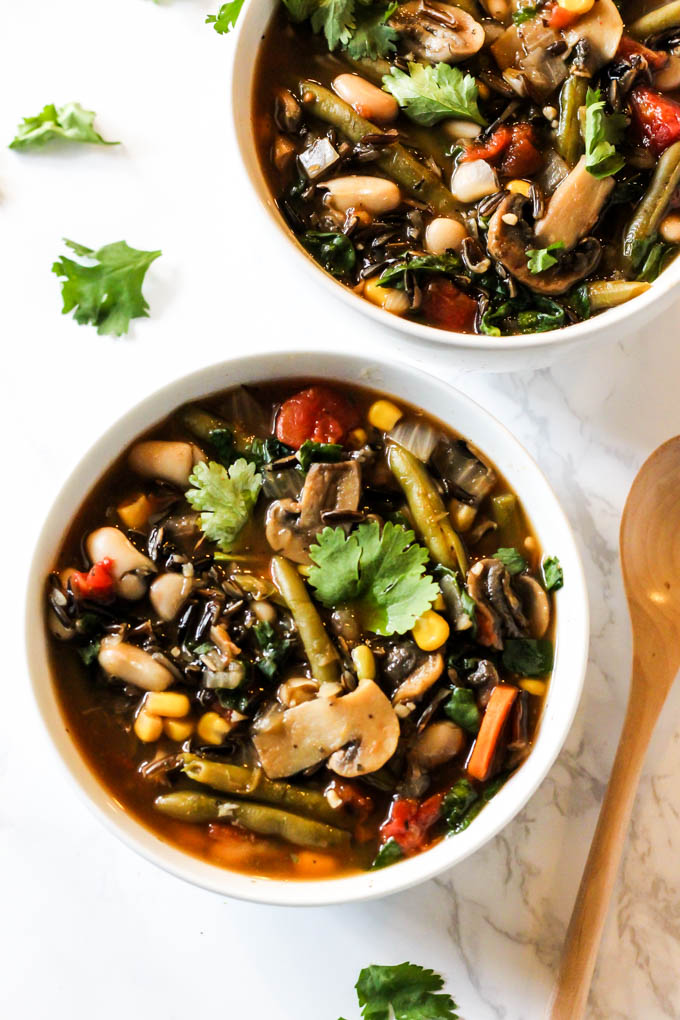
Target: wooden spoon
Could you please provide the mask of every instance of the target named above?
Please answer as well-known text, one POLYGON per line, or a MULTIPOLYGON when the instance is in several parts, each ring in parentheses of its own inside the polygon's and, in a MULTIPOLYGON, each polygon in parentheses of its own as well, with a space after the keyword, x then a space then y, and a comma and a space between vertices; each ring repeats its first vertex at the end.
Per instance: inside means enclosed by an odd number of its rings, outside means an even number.
POLYGON ((550 1020, 579 1020, 583 1017, 603 927, 616 877, 644 757, 659 713, 680 667, 680 435, 658 448, 643 465, 633 483, 625 506, 620 531, 620 546, 623 574, 633 631, 633 670, 627 712, 613 768, 566 937, 564 951, 549 1014, 550 1020))

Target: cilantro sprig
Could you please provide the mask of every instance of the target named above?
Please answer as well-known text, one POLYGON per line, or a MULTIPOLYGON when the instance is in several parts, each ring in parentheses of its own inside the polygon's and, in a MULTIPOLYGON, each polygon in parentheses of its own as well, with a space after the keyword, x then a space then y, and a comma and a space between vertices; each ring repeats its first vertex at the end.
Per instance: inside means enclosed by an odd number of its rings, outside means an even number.
POLYGON ((375 59, 388 57, 396 48, 397 32, 387 23, 397 8, 397 2, 382 3, 369 0, 283 0, 291 19, 297 23, 309 19, 314 32, 323 33, 330 51, 334 51, 339 47, 346 48, 353 59, 371 58, 375 59))
POLYGON ((552 253, 554 251, 560 251, 564 250, 565 246, 563 241, 556 241, 544 248, 540 249, 527 249, 526 253, 527 257, 527 263, 529 270, 532 274, 537 274, 543 272, 548 269, 557 264, 558 260, 552 253))
POLYGON ((615 148, 621 141, 628 122, 627 116, 617 113, 606 114, 605 103, 600 90, 588 88, 586 96, 585 131, 585 151, 587 172, 600 180, 616 173, 625 165, 625 159, 615 148))
POLYGON ((37 116, 24 118, 18 127, 16 136, 8 147, 17 150, 38 149, 52 141, 88 143, 108 146, 121 144, 116 141, 107 141, 93 127, 96 112, 85 110, 79 103, 71 102, 58 107, 54 104, 47 104, 37 116))
POLYGON ((355 986, 363 1020, 388 1020, 392 1016, 399 1020, 458 1020, 457 1005, 449 994, 441 991, 444 986, 444 979, 434 971, 410 963, 404 963, 394 966, 371 965, 361 970, 355 986))
POLYGON ((256 470, 255 465, 241 458, 227 469, 215 461, 198 463, 189 479, 191 487, 185 495, 192 508, 202 512, 199 518, 199 525, 208 539, 217 543, 220 549, 226 552, 230 551, 250 517, 262 487, 262 476, 256 470))
POLYGON ((464 118, 485 126, 486 122, 478 107, 479 90, 474 77, 463 73, 459 68, 443 63, 428 67, 418 63, 409 63, 407 73, 394 67, 390 74, 383 77, 383 88, 392 94, 409 118, 420 125, 431 126, 446 118, 464 118))
POLYGON ((436 599, 439 589, 435 581, 424 573, 429 552, 414 541, 414 533, 399 525, 387 521, 381 534, 378 522, 363 523, 348 537, 341 528, 326 528, 317 538, 317 543, 310 548, 310 555, 313 564, 309 573, 309 580, 320 602, 329 607, 350 603, 357 607, 366 629, 383 636, 406 633, 436 599))
POLYGON ((120 241, 105 246, 96 251, 66 238, 64 243, 80 256, 95 264, 84 265, 62 255, 53 265, 51 270, 65 281, 61 283, 64 314, 74 310, 74 317, 77 323, 95 325, 99 335, 121 336, 127 332, 132 318, 147 317, 149 306, 141 291, 147 269, 163 252, 137 250, 120 241))

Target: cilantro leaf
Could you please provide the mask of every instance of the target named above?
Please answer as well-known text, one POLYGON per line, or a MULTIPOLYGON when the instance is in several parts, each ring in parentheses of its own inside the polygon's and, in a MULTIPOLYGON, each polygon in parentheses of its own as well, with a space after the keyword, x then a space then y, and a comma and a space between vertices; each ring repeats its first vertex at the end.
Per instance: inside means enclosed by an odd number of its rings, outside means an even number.
POLYGON ((478 88, 474 77, 463 73, 459 68, 443 63, 428 67, 417 63, 409 63, 409 74, 393 67, 391 74, 383 76, 383 88, 392 94, 409 118, 422 125, 431 126, 446 118, 455 117, 472 120, 481 125, 486 123, 478 108, 478 88))
POLYGON ((396 48, 398 33, 392 28, 387 23, 399 6, 395 1, 386 8, 372 8, 360 17, 347 47, 350 57, 356 60, 367 58, 372 60, 388 57, 396 48))
POLYGON ((551 641, 547 639, 536 639, 520 638, 518 639, 506 639, 502 657, 503 665, 512 673, 529 677, 543 677, 551 672, 553 665, 553 647, 551 641))
POLYGON ((354 16, 355 0, 321 0, 320 4, 316 6, 311 15, 311 26, 315 32, 323 31, 330 51, 334 51, 340 43, 343 47, 348 44, 352 36, 352 31, 355 27, 355 20, 354 16))
POLYGON ((558 259, 551 254, 551 251, 564 250, 565 246, 563 241, 557 241, 541 249, 527 249, 526 254, 528 259, 527 264, 529 269, 532 274, 537 274, 546 270, 557 263, 558 259))
POLYGON ((553 591, 558 590, 563 587, 564 581, 564 574, 558 557, 547 557, 543 562, 542 566, 545 585, 547 591, 553 591))
POLYGON ((121 143, 115 141, 109 142, 94 130, 93 124, 96 114, 92 111, 85 110, 79 103, 68 103, 57 108, 54 104, 47 104, 38 115, 24 119, 18 127, 16 136, 10 144, 9 148, 19 150, 38 148, 53 140, 58 140, 106 145, 116 145, 121 143))
POLYGON ((319 0, 283 0, 285 6, 292 21, 298 23, 307 19, 312 13, 317 6, 319 0))
POLYGON ((227 34, 234 28, 239 15, 244 4, 244 0, 230 0, 220 7, 217 15, 208 15, 206 18, 206 24, 213 24, 214 30, 220 34, 227 34))
POLYGON ((494 557, 502 562, 511 575, 519 574, 527 568, 527 560, 514 548, 500 548, 495 552, 494 557))
POLYGON ((356 984, 356 991, 364 1020, 389 1020, 391 1007, 395 1020, 458 1020, 457 1007, 450 995, 441 992, 444 982, 441 976, 430 970, 407 962, 396 966, 385 966, 373 965, 362 969, 356 984))
POLYGON ((248 520, 256 503, 262 484, 262 476, 256 472, 255 465, 241 458, 227 469, 222 465, 212 461, 208 463, 202 462, 196 465, 188 481, 193 487, 184 494, 193 509, 202 511, 198 524, 208 539, 217 543, 223 551, 229 551, 248 520))
POLYGON ((396 633, 402 634, 410 630, 419 616, 429 608, 439 592, 437 584, 423 572, 428 558, 427 550, 414 542, 414 533, 390 522, 386 523, 381 534, 378 522, 361 524, 348 538, 341 528, 323 530, 310 550, 313 565, 309 573, 309 581, 321 603, 330 607, 349 602, 356 603, 367 629, 384 636, 396 633))
POLYGON ((381 846, 370 866, 370 870, 377 870, 395 863, 404 858, 404 853, 400 845, 394 838, 390 838, 381 846))
POLYGON ((96 324, 98 334, 120 336, 127 332, 132 318, 147 317, 149 306, 142 294, 142 285, 149 266, 161 255, 161 251, 145 251, 133 249, 124 241, 109 244, 96 251, 65 238, 65 243, 77 254, 99 264, 85 266, 66 257, 53 263, 52 270, 57 276, 66 278, 62 284, 63 314, 75 309, 74 318, 80 324, 96 324))
POLYGON ((331 232, 307 231, 298 238, 315 260, 334 276, 344 276, 350 273, 356 264, 356 253, 355 248, 351 240, 343 234, 331 232))
POLYGON ((628 122, 627 116, 617 113, 609 114, 605 113, 605 102, 602 98, 600 90, 588 88, 586 98, 585 132, 586 168, 590 174, 599 179, 615 174, 625 165, 625 158, 616 151, 615 146, 621 141, 628 122))

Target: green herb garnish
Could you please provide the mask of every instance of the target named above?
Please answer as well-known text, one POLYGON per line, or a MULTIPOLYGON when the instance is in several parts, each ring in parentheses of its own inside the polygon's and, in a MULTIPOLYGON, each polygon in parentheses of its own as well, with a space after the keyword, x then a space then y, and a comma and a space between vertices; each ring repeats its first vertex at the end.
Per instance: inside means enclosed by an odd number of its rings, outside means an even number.
POLYGON ((507 670, 517 675, 529 677, 543 677, 552 672, 554 653, 551 641, 546 639, 538 639, 518 638, 520 639, 506 639, 502 658, 503 664, 507 670))
POLYGON ((586 98, 585 132, 586 168, 590 174, 599 179, 603 179, 616 173, 625 165, 625 158, 616 151, 615 146, 621 142, 629 119, 623 114, 615 113, 607 114, 600 90, 588 88, 586 98))
POLYGON ((546 591, 555 591, 561 589, 564 583, 564 578, 563 571, 558 557, 548 557, 544 559, 542 567, 546 591))
POLYGON ((529 249, 526 251, 528 268, 532 274, 537 274, 542 272, 557 264, 558 259, 551 254, 554 251, 562 251, 565 247, 564 242, 557 241, 542 249, 529 249))
POLYGON ((300 236, 300 240, 303 245, 320 265, 334 276, 340 277, 350 274, 356 263, 356 254, 354 246, 350 239, 343 234, 330 232, 308 231, 300 236))
POLYGON ((446 118, 464 118, 482 125, 486 123, 477 105, 479 91, 475 78, 456 67, 444 63, 428 66, 410 62, 408 74, 396 68, 383 77, 383 88, 392 94, 409 118, 419 124, 431 126, 446 118))
POLYGON ((16 136, 10 144, 9 148, 19 150, 42 147, 47 143, 55 140, 106 145, 116 145, 121 143, 114 141, 107 141, 94 129, 93 125, 96 114, 92 111, 85 110, 79 103, 68 103, 59 107, 48 103, 37 116, 25 118, 18 127, 16 136))
POLYGON ((233 29, 243 6, 245 0, 229 0, 231 1, 223 4, 216 15, 208 15, 206 18, 206 24, 212 24, 216 32, 220 34, 227 34, 233 29))
POLYGON ((199 525, 208 539, 217 543, 220 549, 227 552, 232 548, 238 536, 249 519, 258 497, 262 484, 262 476, 256 472, 255 465, 241 458, 227 469, 215 461, 198 463, 188 481, 192 487, 184 494, 193 509, 201 511, 199 525))
POLYGON ((494 557, 502 562, 511 575, 518 574, 527 569, 528 564, 525 558, 514 548, 500 548, 494 553, 494 557))

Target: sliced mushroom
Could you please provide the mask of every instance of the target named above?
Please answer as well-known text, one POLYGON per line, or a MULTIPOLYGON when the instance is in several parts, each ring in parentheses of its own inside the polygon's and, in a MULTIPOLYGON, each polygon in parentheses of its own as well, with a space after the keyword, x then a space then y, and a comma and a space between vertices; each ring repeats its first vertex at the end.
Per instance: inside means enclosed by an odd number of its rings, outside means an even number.
POLYGON ((591 75, 613 59, 619 46, 623 32, 623 20, 613 0, 596 0, 591 9, 565 30, 564 37, 571 48, 579 43, 587 45, 587 56, 585 62, 585 67, 591 75))
POLYGON ((504 637, 519 637, 528 635, 529 623, 524 614, 522 604, 512 587, 509 573, 501 561, 494 558, 485 558, 474 564, 467 573, 467 589, 477 603, 478 625, 478 639, 481 644, 502 650, 504 637))
POLYGON ((86 552, 92 564, 108 557, 113 561, 112 573, 116 582, 116 593, 123 598, 134 601, 143 597, 146 591, 146 579, 148 575, 156 572, 156 567, 151 560, 136 549, 120 529, 113 527, 102 527, 90 533, 86 541, 86 552))
POLYGON ((474 672, 467 677, 467 682, 475 688, 477 702, 480 709, 485 710, 493 690, 500 682, 500 678, 496 667, 488 660, 480 660, 474 672))
POLYGON ((270 713, 254 725, 253 742, 266 775, 271 778, 280 778, 292 775, 327 759, 329 768, 343 776, 353 777, 377 771, 394 754, 400 734, 399 722, 388 699, 374 681, 362 680, 353 692, 340 696, 320 697, 278 713, 270 713))
POLYGON ((162 663, 158 661, 148 652, 134 645, 120 641, 118 638, 110 637, 102 640, 98 657, 99 666, 110 676, 148 691, 164 691, 174 680, 173 674, 162 663))
POLYGON ((441 720, 429 724, 416 738, 412 745, 408 755, 410 764, 416 768, 426 771, 434 769, 450 761, 464 750, 466 746, 466 738, 462 729, 453 722, 446 720, 441 720))
POLYGON ((303 677, 291 677, 282 683, 277 690, 277 697, 281 704, 287 708, 291 708, 303 703, 310 701, 317 697, 319 690, 319 683, 315 679, 302 676, 303 677))
MULTIPOLYGON (((487 238, 487 249, 490 255, 522 283, 534 291, 544 295, 559 295, 566 292, 595 269, 601 256, 601 246, 595 238, 585 238, 578 249, 569 252, 555 265, 539 273, 532 273, 528 266, 527 249, 547 247, 546 243, 534 236, 527 222, 521 218, 526 199, 522 194, 507 193, 490 220, 487 238)), ((572 206, 571 218, 575 218, 572 206)), ((551 205, 560 189, 558 188, 551 205)))
POLYGON ((332 464, 316 463, 310 467, 299 501, 284 499, 273 502, 267 512, 266 525, 266 536, 271 548, 297 563, 310 564, 309 548, 324 525, 322 514, 327 511, 357 511, 361 492, 361 468, 356 460, 332 464))
POLYGON ((524 614, 528 622, 529 635, 533 638, 541 638, 546 632, 550 623, 551 614, 549 597, 541 585, 533 578, 527 575, 520 575, 513 580, 513 586, 517 590, 522 603, 524 614))
POLYGON ((297 100, 289 90, 284 88, 280 88, 276 90, 274 102, 274 118, 277 126, 282 132, 293 133, 297 131, 300 125, 302 118, 302 111, 300 105, 297 100))
POLYGON ((392 697, 392 701, 394 705, 407 702, 416 701, 424 695, 438 680, 444 669, 444 660, 441 653, 437 652, 430 655, 401 683, 392 697))
POLYGON ((205 456, 195 444, 185 442, 173 441, 150 440, 138 443, 133 447, 129 455, 128 462, 132 470, 145 477, 161 479, 184 489, 188 486, 188 480, 196 463, 205 460, 205 456))
POLYGON ((583 155, 577 164, 558 186, 549 201, 545 215, 535 223, 533 247, 542 248, 557 242, 562 242, 566 250, 570 250, 585 236, 589 233, 595 224, 615 183, 613 176, 599 179, 590 174, 586 168, 586 159, 583 155))
POLYGON ((401 48, 405 55, 430 63, 457 63, 477 53, 484 46, 485 36, 483 27, 470 14, 458 7, 432 0, 411 0, 400 6, 388 22, 389 26, 398 32, 401 38, 401 48))

